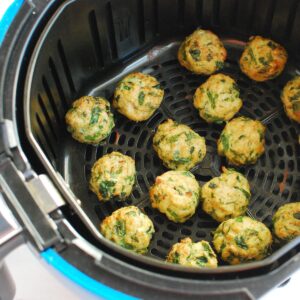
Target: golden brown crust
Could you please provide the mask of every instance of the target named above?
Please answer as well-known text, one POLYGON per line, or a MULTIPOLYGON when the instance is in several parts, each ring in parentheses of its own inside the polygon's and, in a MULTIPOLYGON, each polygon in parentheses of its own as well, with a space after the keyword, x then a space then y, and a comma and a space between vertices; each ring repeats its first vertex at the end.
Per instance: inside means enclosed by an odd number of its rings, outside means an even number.
POLYGON ((73 138, 82 143, 93 144, 98 144, 108 136, 111 132, 114 125, 113 115, 110 110, 110 106, 109 102, 105 99, 100 97, 84 96, 77 100, 72 103, 72 107, 68 111, 65 116, 65 120, 67 125, 67 130, 71 133, 73 138))
POLYGON ((222 132, 218 141, 218 152, 220 156, 225 156, 231 164, 239 166, 239 165, 252 164, 256 163, 257 159, 264 153, 265 147, 264 148, 265 142, 265 127, 260 121, 251 119, 246 117, 238 117, 228 122, 222 132))
POLYGON ((198 242, 193 243, 190 238, 184 238, 180 242, 173 245, 168 254, 166 261, 171 263, 178 264, 189 267, 197 267, 204 268, 202 267, 212 268, 216 268, 218 264, 216 255, 208 242, 203 240, 198 242))
POLYGON ((197 89, 194 96, 194 104, 195 108, 199 110, 200 117, 207 121, 209 123, 215 122, 218 123, 229 120, 239 111, 242 106, 242 101, 239 97, 239 89, 234 79, 226 75, 220 73, 211 76, 201 85, 197 89))
POLYGON ((272 79, 280 75, 283 70, 285 66, 287 61, 288 55, 286 51, 282 46, 275 42, 270 39, 265 38, 260 36, 252 36, 246 46, 244 50, 240 59, 240 67, 243 73, 245 73, 247 76, 256 81, 264 81, 272 79))
POLYGON ((285 111, 287 115, 290 119, 300 123, 300 76, 297 76, 286 84, 281 94, 281 99, 283 103, 285 111))
POLYGON ((131 73, 121 80, 118 85, 116 89, 114 94, 113 105, 118 111, 129 119, 135 121, 143 121, 149 119, 158 108, 163 100, 164 92, 160 87, 159 82, 152 76, 146 74, 140 73, 131 73))
POLYGON ((295 202, 293 203, 289 203, 284 205, 280 207, 274 215, 273 220, 274 232, 277 237, 284 240, 290 240, 298 236, 300 236, 300 202, 295 202))
POLYGON ((109 216, 104 219, 100 226, 100 230, 104 237, 110 240, 124 248, 130 250, 134 251, 141 254, 147 252, 151 239, 154 233, 154 227, 152 222, 149 217, 140 211, 140 209, 134 206, 127 206, 119 209, 115 211, 109 216))
POLYGON ((198 74, 210 75, 216 71, 223 68, 224 62, 226 60, 227 52, 219 38, 215 34, 208 30, 196 29, 192 34, 187 37, 181 45, 178 52, 178 58, 179 62, 182 66, 195 73, 198 74))
POLYGON ((239 216, 239 217, 225 221, 219 225, 214 234, 213 241, 214 247, 223 260, 233 265, 253 261, 260 260, 267 256, 270 247, 272 243, 272 236, 270 230, 262 223, 245 216, 239 216))

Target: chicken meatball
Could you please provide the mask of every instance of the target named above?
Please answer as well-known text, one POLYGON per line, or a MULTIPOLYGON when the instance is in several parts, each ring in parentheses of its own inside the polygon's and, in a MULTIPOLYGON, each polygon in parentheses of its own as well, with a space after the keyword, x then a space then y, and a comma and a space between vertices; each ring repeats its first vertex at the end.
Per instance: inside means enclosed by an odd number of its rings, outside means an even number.
POLYGON ((272 236, 270 230, 262 223, 245 216, 239 216, 239 217, 225 221, 219 225, 214 234, 213 241, 214 247, 223 260, 233 265, 247 262, 260 260, 267 256, 270 247, 272 243, 272 236))
POLYGON ((287 115, 290 119, 300 123, 300 76, 297 76, 286 84, 281 94, 281 99, 283 103, 285 111, 287 115))
POLYGON ((183 223, 184 222, 194 215, 194 214, 199 202, 200 191, 200 187, 193 174, 188 171, 169 171, 156 178, 155 183, 150 189, 149 194, 152 207, 157 208, 160 212, 165 214, 169 220, 179 223, 183 223))
POLYGON ((164 92, 159 83, 155 78, 149 75, 141 73, 133 73, 128 75, 120 81, 116 89, 114 94, 113 105, 118 111, 129 119, 135 121, 143 121, 149 119, 158 108, 163 100, 164 92))
POLYGON ((118 152, 114 152, 105 155, 95 162, 93 166, 91 171, 90 188, 97 196, 100 201, 107 201, 113 198, 116 198, 120 200, 123 200, 129 196, 132 191, 135 182, 136 174, 135 164, 134 160, 130 157, 122 154, 118 152))
POLYGON ((209 268, 213 268, 217 267, 218 263, 216 255, 207 241, 202 241, 193 243, 190 238, 185 238, 178 243, 174 244, 168 254, 166 261, 171 263, 183 265, 189 267, 198 267, 202 268, 205 267, 209 268))
POLYGON ((280 75, 284 68, 287 61, 288 56, 286 50, 282 46, 275 42, 269 39, 259 36, 252 36, 249 40, 244 50, 240 59, 240 67, 243 73, 253 80, 258 81, 264 81, 272 79, 280 75))
POLYGON ((275 235, 279 238, 285 240, 290 240, 298 236, 300 236, 300 202, 296 202, 292 203, 289 203, 284 205, 280 207, 274 215, 273 218, 273 223, 275 235))
POLYGON ((210 31, 201 29, 197 29, 197 30, 187 37, 181 45, 178 52, 178 59, 180 64, 188 70, 198 74, 210 75, 218 70, 223 68, 225 59, 226 61, 227 52, 219 38, 213 33, 210 31))
POLYGON ((246 117, 238 117, 228 122, 222 132, 218 141, 218 151, 219 155, 226 157, 229 163, 236 165, 254 164, 257 160, 264 152, 265 138, 265 127, 260 121, 251 119, 246 117))
POLYGON ((202 187, 201 197, 203 202, 202 203, 202 207, 205 212, 213 217, 216 221, 221 222, 245 214, 251 196, 250 191, 250 187, 247 179, 240 173, 232 169, 223 168, 223 172, 221 176, 213 178, 202 187))
POLYGON ((207 121, 209 123, 215 122, 218 123, 229 120, 239 111, 242 106, 242 101, 239 97, 239 89, 234 79, 226 75, 222 74, 217 74, 209 77, 209 79, 199 87, 197 89, 194 96, 194 104, 195 108, 199 110, 200 117, 207 121))
POLYGON ((142 213, 140 209, 134 206, 127 206, 119 209, 115 211, 109 216, 104 219, 100 226, 100 230, 104 237, 121 246, 122 247, 140 254, 146 253, 151 240, 154 233, 155 232, 153 223, 148 216, 142 213))
POLYGON ((170 169, 181 170, 188 170, 192 168, 203 160, 206 154, 206 148, 205 139, 195 132, 189 127, 183 124, 180 124, 169 119, 158 126, 157 130, 153 138, 153 146, 159 157, 163 162, 166 167, 170 169))
POLYGON ((71 133, 73 138, 78 141, 82 143, 93 144, 98 144, 108 136, 109 136, 114 126, 114 121, 113 116, 110 110, 110 106, 109 102, 105 99, 100 97, 84 96, 74 102, 71 107, 66 114, 65 119, 67 126, 67 130, 71 133))

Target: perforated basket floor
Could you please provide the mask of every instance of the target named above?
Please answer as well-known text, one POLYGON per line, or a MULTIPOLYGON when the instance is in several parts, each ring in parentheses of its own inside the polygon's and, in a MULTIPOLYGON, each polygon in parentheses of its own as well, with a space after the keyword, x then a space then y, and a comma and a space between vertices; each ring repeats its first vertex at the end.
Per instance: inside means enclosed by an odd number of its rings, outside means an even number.
MULTIPOLYGON (((209 125, 200 118, 192 103, 192 99, 195 89, 208 78, 192 74, 180 66, 176 58, 178 43, 172 42, 155 48, 140 59, 128 64, 125 72, 140 71, 148 73, 156 77, 165 91, 165 95, 162 105, 148 121, 137 123, 133 122, 114 111, 116 125, 112 133, 106 141, 98 147, 82 145, 73 140, 68 133, 61 137, 61 151, 58 161, 58 169, 63 175, 72 190, 81 201, 81 206, 97 228, 102 219, 124 205, 135 205, 143 209, 154 222, 156 232, 149 248, 149 255, 159 259, 165 259, 166 255, 172 244, 189 235, 195 241, 204 239, 211 241, 211 233, 219 224, 202 211, 200 205, 192 218, 183 224, 177 224, 170 221, 162 214, 151 208, 148 196, 148 189, 154 183, 155 177, 167 171, 158 158, 152 147, 152 138, 157 126, 167 118, 172 118, 178 122, 186 124, 206 138, 207 154, 203 162, 196 167, 192 171, 201 184, 220 174, 221 165, 227 165, 226 160, 217 156, 216 143, 224 125, 209 125), (88 188, 91 167, 100 156, 113 151, 118 151, 131 156, 135 159, 137 171, 137 183, 131 196, 124 202, 111 201, 104 204, 99 202, 96 197, 88 188)), ((237 63, 243 47, 241 42, 230 40, 224 40, 229 56, 222 72, 231 76, 237 81, 241 91, 241 97, 244 103, 239 115, 243 115, 260 120, 266 125, 266 152, 255 165, 238 168, 246 176, 250 182, 252 194, 249 211, 253 217, 271 227, 271 219, 274 212, 282 204, 300 199, 300 152, 298 142, 298 126, 287 118, 283 110, 280 98, 280 93, 285 83, 295 75, 296 71, 290 62, 281 77, 264 83, 259 83, 252 81, 242 74, 237 63)), ((102 82, 91 83, 89 90, 81 93, 104 96, 111 100, 116 83, 120 79, 112 77, 102 82)))

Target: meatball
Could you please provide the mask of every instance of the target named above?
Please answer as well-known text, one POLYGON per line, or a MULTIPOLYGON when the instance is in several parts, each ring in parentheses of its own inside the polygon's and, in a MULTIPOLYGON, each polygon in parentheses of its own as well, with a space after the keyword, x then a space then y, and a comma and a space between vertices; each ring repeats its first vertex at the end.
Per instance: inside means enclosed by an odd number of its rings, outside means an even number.
POLYGON ((105 99, 100 97, 84 96, 74 102, 71 107, 66 114, 65 119, 67 126, 67 130, 71 133, 73 138, 78 141, 82 143, 93 144, 98 144, 108 136, 111 132, 114 126, 115 126, 113 116, 110 110, 110 106, 109 102, 105 99))
POLYGON ((184 170, 188 170, 192 168, 203 160, 206 154, 206 148, 205 139, 195 132, 189 127, 183 124, 180 124, 169 119, 158 126, 157 131, 153 138, 153 146, 159 157, 167 168, 171 169, 184 170))
POLYGON ((218 263, 216 255, 207 241, 202 241, 194 243, 192 241, 190 238, 185 238, 178 243, 174 244, 168 254, 166 261, 171 263, 178 264, 190 267, 200 267, 200 268, 204 267, 213 268, 217 267, 218 263))
POLYGON ((222 69, 224 65, 224 61, 226 60, 227 52, 219 38, 215 34, 210 31, 201 29, 198 29, 188 36, 180 46, 178 53, 178 59, 180 64, 187 69, 197 74, 209 75, 220 69, 222 69))
POLYGON ((100 226, 100 230, 104 237, 110 240, 124 248, 134 251, 141 254, 146 253, 151 240, 154 233, 155 232, 153 223, 148 216, 142 213, 140 209, 134 206, 127 206, 119 209, 115 211, 109 216, 104 219, 100 226))
POLYGON ((233 265, 262 259, 267 255, 272 242, 272 236, 270 230, 262 223, 245 216, 239 216, 239 217, 225 221, 219 225, 214 234, 213 241, 214 248, 221 256, 223 260, 233 265))
POLYGON ((169 171, 156 178, 155 183, 150 189, 149 192, 151 204, 153 208, 157 208, 160 212, 166 214, 167 218, 173 222, 182 223, 194 215, 194 214, 199 202, 200 191, 200 187, 193 174, 188 171, 169 171))
POLYGON ((273 223, 275 235, 279 238, 285 240, 290 240, 298 236, 300 236, 300 202, 296 202, 292 203, 289 203, 284 205, 280 207, 274 215, 273 218, 273 223))
POLYGON ((107 201, 115 197, 122 201, 129 196, 132 191, 135 182, 136 174, 135 164, 134 160, 130 157, 122 154, 118 152, 114 152, 105 155, 95 162, 93 166, 91 171, 90 188, 97 196, 100 201, 107 201))
POLYGON ((242 106, 242 101, 239 97, 239 89, 234 79, 226 75, 222 74, 217 74, 209 77, 209 79, 199 87, 197 89, 194 96, 194 104, 195 108, 199 110, 200 117, 207 121, 209 123, 214 122, 218 123, 229 120, 239 111, 242 106))
POLYGON ((223 168, 223 172, 221 176, 213 178, 202 187, 201 197, 203 202, 202 203, 202 207, 205 212, 213 217, 217 222, 222 222, 231 218, 237 217, 245 214, 251 196, 250 191, 250 187, 248 182, 246 178, 240 173, 232 169, 223 168))
POLYGON ((286 84, 281 94, 281 99, 283 103, 285 111, 287 115, 290 119, 300 123, 300 76, 297 76, 286 84))
POLYGON ((238 117, 228 122, 222 132, 218 141, 218 151, 219 155, 227 157, 228 162, 234 165, 254 164, 257 160, 264 152, 265 138, 264 140, 265 131, 265 127, 260 121, 251 119, 246 117, 238 117))
POLYGON ((164 93, 163 89, 161 89, 159 82, 153 77, 149 75, 141 73, 133 73, 128 75, 120 81, 116 89, 114 94, 113 105, 118 111, 129 119, 135 121, 143 121, 149 119, 160 105, 163 99, 164 93))
POLYGON ((240 59, 240 67, 243 73, 244 73, 250 78, 256 81, 265 81, 276 77, 281 74, 284 68, 287 61, 288 56, 286 50, 282 46, 275 42, 269 39, 258 36, 252 36, 249 40, 244 50, 240 59))

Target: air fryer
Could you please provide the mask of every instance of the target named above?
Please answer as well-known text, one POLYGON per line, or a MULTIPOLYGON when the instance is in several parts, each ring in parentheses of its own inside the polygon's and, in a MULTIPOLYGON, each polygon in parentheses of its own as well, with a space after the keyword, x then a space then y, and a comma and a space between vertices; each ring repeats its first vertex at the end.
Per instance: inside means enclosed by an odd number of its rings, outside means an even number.
MULTIPOLYGON (((275 239, 270 256, 261 261, 232 266, 221 263, 217 269, 197 269, 164 263, 167 252, 174 243, 187 236, 195 240, 212 240, 211 232, 219 225, 199 208, 194 216, 183 224, 175 224, 150 206, 148 192, 156 176, 166 171, 153 150, 152 139, 155 130, 160 123, 169 118, 188 125, 206 139, 208 154, 193 172, 201 184, 220 174, 221 165, 226 165, 225 160, 217 155, 216 143, 223 126, 204 122, 193 107, 191 100, 196 88, 208 78, 193 74, 180 66, 176 56, 179 44, 183 38, 197 28, 210 29, 220 36, 228 52, 228 58, 222 71, 235 79, 239 85, 244 103, 239 114, 260 120, 266 127, 266 151, 256 164, 238 168, 250 181, 252 196, 247 214, 271 227, 273 214, 282 204, 300 200, 300 168, 298 136, 299 125, 287 119, 280 100, 280 94, 285 83, 300 71, 300 1, 218 0, 172 0, 24 1, 1 47, 0 99, 1 103, 1 172, 0 181, 4 199, 22 227, 22 232, 18 231, 18 236, 30 243, 41 253, 51 250, 91 278, 126 294, 146 299, 249 299, 259 297, 291 276, 300 266, 300 237, 286 244, 275 239), (64 116, 73 101, 84 95, 102 96, 111 100, 116 83, 127 74, 136 70, 155 76, 166 93, 162 105, 148 121, 135 123, 114 111, 116 125, 109 137, 98 146, 81 144, 72 139, 66 128, 64 116), (98 158, 113 151, 119 151, 135 158, 137 170, 137 183, 131 196, 124 202, 111 201, 102 204, 87 187, 92 165, 98 158), (99 223, 115 210, 125 205, 135 205, 144 210, 154 223, 156 232, 146 255, 137 255, 120 247, 105 239, 99 232, 99 223), (285 46, 289 55, 288 63, 282 75, 275 79, 263 83, 250 80, 240 70, 238 61, 246 42, 252 34, 271 38, 285 46)), ((15 245, 7 243, 8 250, 15 245)))

